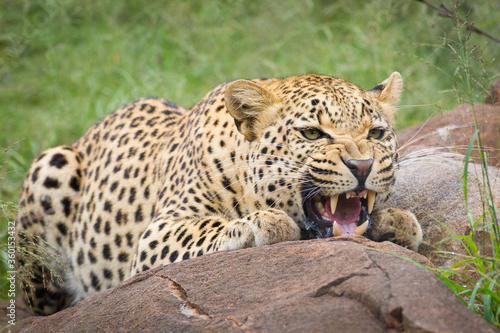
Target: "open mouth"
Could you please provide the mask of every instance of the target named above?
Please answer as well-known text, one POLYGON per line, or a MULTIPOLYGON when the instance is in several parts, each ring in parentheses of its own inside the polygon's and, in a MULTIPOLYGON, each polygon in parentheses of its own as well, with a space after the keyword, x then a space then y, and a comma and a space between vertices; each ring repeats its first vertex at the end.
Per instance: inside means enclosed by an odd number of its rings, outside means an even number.
POLYGON ((356 234, 360 235, 364 235, 369 228, 371 220, 370 215, 373 210, 376 196, 376 192, 369 190, 364 190, 360 192, 350 191, 333 196, 327 197, 318 195, 310 199, 306 200, 304 207, 308 220, 308 229, 317 233, 316 237, 323 238, 335 236, 356 234))

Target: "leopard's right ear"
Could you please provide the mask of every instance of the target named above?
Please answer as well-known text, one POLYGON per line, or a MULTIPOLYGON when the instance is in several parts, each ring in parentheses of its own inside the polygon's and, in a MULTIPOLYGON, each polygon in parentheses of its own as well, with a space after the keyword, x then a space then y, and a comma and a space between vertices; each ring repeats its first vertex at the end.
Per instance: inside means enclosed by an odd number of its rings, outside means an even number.
POLYGON ((252 141, 257 140, 268 126, 276 119, 281 101, 276 95, 263 87, 253 82, 246 80, 239 80, 230 84, 226 90, 225 95, 225 102, 227 110, 234 120, 239 132, 244 135, 247 140, 252 141))

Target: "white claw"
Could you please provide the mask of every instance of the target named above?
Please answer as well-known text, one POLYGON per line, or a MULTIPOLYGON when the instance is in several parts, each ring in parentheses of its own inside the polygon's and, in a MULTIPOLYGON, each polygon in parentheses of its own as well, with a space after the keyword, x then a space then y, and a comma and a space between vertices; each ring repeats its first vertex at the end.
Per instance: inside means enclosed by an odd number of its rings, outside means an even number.
POLYGON ((367 219, 363 224, 357 227, 355 227, 355 233, 358 235, 362 236, 365 232, 367 228, 369 223, 367 219))
POLYGON ((335 196, 330 197, 330 207, 332 215, 335 214, 336 209, 339 195, 335 195, 335 196))
POLYGON ((333 226, 333 232, 334 236, 340 236, 341 234, 341 230, 336 221, 334 221, 333 226))
POLYGON ((376 192, 372 191, 373 190, 368 190, 368 197, 367 201, 368 207, 368 214, 371 214, 373 210, 374 204, 375 202, 376 192))

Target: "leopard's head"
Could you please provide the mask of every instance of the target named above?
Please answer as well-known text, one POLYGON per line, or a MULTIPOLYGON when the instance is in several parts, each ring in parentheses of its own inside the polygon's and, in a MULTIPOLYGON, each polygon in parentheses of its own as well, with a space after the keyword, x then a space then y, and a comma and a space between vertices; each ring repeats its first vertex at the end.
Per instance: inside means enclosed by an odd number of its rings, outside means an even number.
POLYGON ((233 82, 226 90, 225 101, 229 113, 233 117, 238 130, 249 142, 254 171, 262 175, 253 181, 254 191, 269 206, 284 210, 304 229, 309 237, 329 237, 333 235, 354 234, 366 235, 370 222, 370 217, 376 202, 386 200, 394 187, 398 145, 393 127, 395 108, 402 91, 402 76, 397 72, 371 90, 366 91, 341 79, 318 75, 308 75, 292 77, 280 80, 241 80, 233 82))

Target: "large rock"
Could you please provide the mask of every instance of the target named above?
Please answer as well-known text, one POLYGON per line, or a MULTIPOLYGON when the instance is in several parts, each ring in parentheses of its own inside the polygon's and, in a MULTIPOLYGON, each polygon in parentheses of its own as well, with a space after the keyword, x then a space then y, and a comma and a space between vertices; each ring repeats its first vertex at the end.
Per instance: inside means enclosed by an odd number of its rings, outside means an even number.
POLYGON ((430 265, 427 259, 391 243, 374 243, 358 236, 340 238, 280 243, 275 245, 228 252, 221 252, 158 268, 140 274, 115 287, 78 303, 73 307, 45 318, 33 317, 21 322, 26 332, 262 332, 497 332, 494 328, 464 306, 455 297, 432 273, 407 260, 395 256, 389 252, 408 257, 415 261, 430 265))
MULTIPOLYGON (((480 220, 474 234, 477 244, 482 244, 485 236, 486 253, 490 244, 489 233, 481 231, 485 219, 481 219, 486 201, 485 183, 480 165, 470 162, 467 177, 467 192, 468 212, 463 188, 465 158, 464 154, 475 130, 471 105, 463 104, 441 115, 434 117, 423 123, 408 128, 397 133, 402 147, 401 152, 400 169, 394 193, 386 205, 409 210, 415 213, 423 228, 424 244, 420 246, 419 252, 432 260, 434 264, 440 267, 449 267, 461 257, 439 254, 440 251, 465 254, 466 250, 458 239, 453 239, 443 243, 442 240, 453 235, 469 235, 471 230, 470 213, 473 221, 480 220)), ((489 165, 497 165, 500 160, 500 150, 498 149, 500 106, 476 104, 474 106, 484 146, 489 147, 487 151, 489 165)), ((496 206, 500 207, 500 197, 499 170, 494 167, 488 167, 489 184, 496 206)), ((476 148, 473 154, 478 162, 478 152, 476 148)))
MULTIPOLYGON (((475 234, 476 244, 482 244, 482 237, 485 236, 487 248, 490 241, 488 233, 480 231, 486 221, 480 217, 484 215, 485 191, 481 167, 474 163, 470 163, 467 176, 467 194, 468 210, 467 210, 463 187, 464 181, 464 156, 458 155, 454 158, 440 156, 435 154, 415 158, 408 156, 402 159, 394 193, 386 204, 387 206, 396 207, 412 211, 422 225, 424 242, 419 249, 419 253, 429 258, 438 267, 448 267, 461 258, 453 255, 439 255, 437 251, 442 251, 466 254, 466 250, 458 239, 453 239, 439 244, 442 240, 454 234, 459 235, 469 235, 471 228, 468 212, 474 221, 479 220, 475 234)), ((489 182, 496 206, 500 208, 500 170, 494 167, 488 167, 489 182)))
MULTIPOLYGON (((471 104, 463 104, 441 115, 435 116, 427 121, 397 132, 398 137, 403 155, 418 148, 433 147, 434 153, 457 152, 455 153, 465 154, 471 138, 475 130, 472 108, 471 104)), ((478 124, 483 145, 486 149, 488 158, 489 165, 495 166, 499 164, 500 160, 499 140, 500 136, 500 105, 473 104, 478 124)), ((476 161, 478 161, 478 150, 476 146, 473 152, 476 161)))

